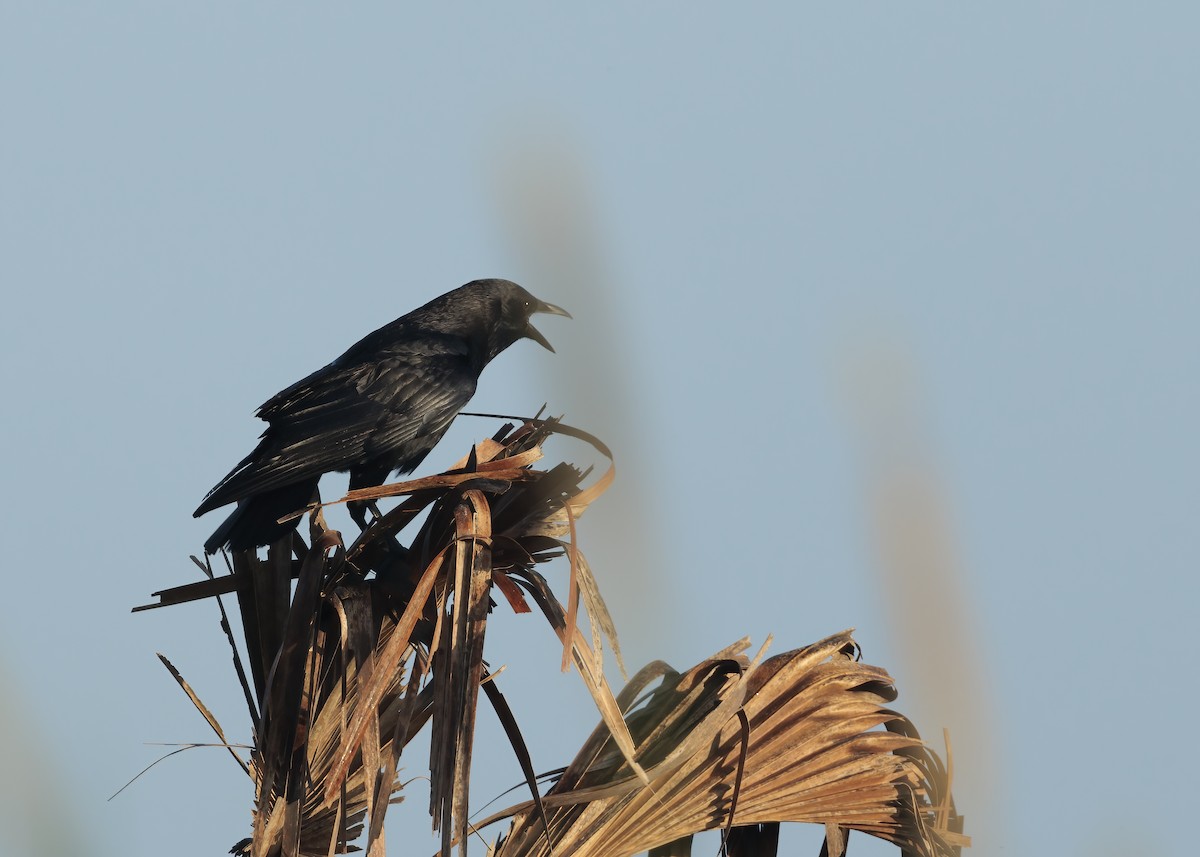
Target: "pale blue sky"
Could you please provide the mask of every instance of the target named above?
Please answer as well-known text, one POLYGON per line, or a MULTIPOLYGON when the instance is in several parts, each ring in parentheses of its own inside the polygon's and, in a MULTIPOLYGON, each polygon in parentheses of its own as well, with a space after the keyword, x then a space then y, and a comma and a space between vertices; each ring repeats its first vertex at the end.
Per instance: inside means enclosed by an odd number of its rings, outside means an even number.
MULTIPOLYGON (((924 733, 936 739, 945 719, 913 697, 918 666, 903 661, 904 617, 887 616, 869 525, 869 456, 849 414, 845 366, 865 354, 901 355, 913 382, 928 459, 946 503, 978 677, 961 680, 990 712, 987 752, 958 747, 958 800, 981 854, 1190 854, 1197 615, 1199 286, 1200 15, 1191 4, 928 4, 600 7, 509 5, 429 14, 370 4, 342 7, 5 4, 0 10, 0 361, 6 404, 0 434, 9 601, 1 631, 0 769, 28 753, 54 788, 29 809, 0 792, 0 851, 111 855, 219 855, 248 830, 250 786, 224 753, 199 750, 170 759, 109 804, 104 798, 162 751, 143 742, 208 740, 207 729, 152 654, 165 651, 238 739, 248 729, 212 604, 129 615, 154 590, 193 579, 188 560, 218 520, 190 518, 201 496, 254 442, 256 405, 377 326, 476 276, 509 276, 576 315, 543 325, 559 354, 519 344, 484 374, 477 410, 534 411, 542 402, 606 436, 623 466, 615 488, 582 523, 581 538, 612 605, 633 668, 658 656, 684 668, 742 635, 776 634, 775 652, 855 626, 867 660, 890 669, 924 733), (528 216, 543 190, 572 201, 562 232, 528 216), (42 811, 39 851, 16 831, 42 811), (629 519, 648 532, 630 544, 629 519)), ((594 723, 576 676, 557 676, 544 629, 501 611, 488 640, 541 768, 557 767, 594 723)), ((427 854, 422 782, 390 827, 393 854, 410 828, 421 836, 407 853, 427 854)), ((448 464, 491 426, 461 421, 427 464, 448 464)), ((474 789, 480 802, 519 774, 498 751, 474 789)), ((853 854, 896 853, 852 839, 853 854)))

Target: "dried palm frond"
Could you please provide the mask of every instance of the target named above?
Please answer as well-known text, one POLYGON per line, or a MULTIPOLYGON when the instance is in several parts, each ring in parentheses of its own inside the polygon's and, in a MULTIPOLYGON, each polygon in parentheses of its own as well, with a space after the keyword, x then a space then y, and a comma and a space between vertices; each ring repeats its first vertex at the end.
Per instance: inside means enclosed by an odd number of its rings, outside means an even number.
MULTIPOLYGON (((602 442, 551 419, 502 428, 446 473, 349 493, 337 502, 406 498, 373 521, 348 548, 313 507, 308 544, 296 533, 270 547, 264 560, 252 552, 234 553, 226 576, 199 562, 210 579, 160 592, 156 607, 235 592, 244 631, 245 667, 219 597, 223 627, 231 645, 255 735, 247 768, 255 787, 252 836, 235 846, 234 853, 265 857, 345 854, 361 836, 370 857, 384 855, 384 819, 388 806, 400 799, 399 758, 411 738, 430 723, 430 811, 445 854, 466 854, 474 725, 481 687, 501 718, 533 797, 481 824, 512 818, 512 830, 495 849, 496 857, 536 855, 625 855, 652 849, 655 857, 681 857, 689 852, 688 837, 699 831, 727 827, 728 855, 772 854, 779 821, 824 823, 830 855, 840 853, 847 830, 860 830, 896 843, 914 857, 946 857, 966 843, 938 757, 925 749, 910 722, 886 706, 896 693, 885 671, 856 662, 857 648, 847 633, 762 662, 745 658, 745 640, 681 675, 660 662, 642 669, 616 697, 604 677, 603 645, 621 661, 613 623, 575 536, 576 520, 612 481, 613 469, 585 488, 586 473, 566 463, 535 470, 550 433, 580 436, 612 459, 602 442), (523 614, 536 604, 562 643, 564 664, 574 664, 600 711, 601 723, 548 793, 542 796, 517 724, 484 664, 484 642, 494 598, 523 614), (570 560, 570 592, 562 603, 535 566, 561 555, 570 560), (426 517, 403 542, 400 536, 426 511, 426 517)), ((223 742, 225 732, 177 671, 163 660, 223 742)))
MULTIPOLYGON (((582 555, 568 539, 575 519, 611 480, 612 470, 588 489, 579 485, 587 474, 565 463, 542 472, 531 467, 542 457, 541 444, 553 431, 589 439, 606 455, 603 444, 554 420, 534 420, 515 430, 509 424, 445 474, 350 493, 339 502, 405 495, 408 499, 372 522, 348 549, 314 508, 310 547, 296 534, 270 547, 262 561, 251 552, 234 553, 230 575, 206 581, 160 592, 157 607, 235 591, 244 629, 249 679, 234 652, 256 735, 249 770, 256 787, 253 835, 234 849, 251 855, 344 853, 365 830, 368 851, 383 854, 383 814, 400 789, 396 773, 401 750, 431 720, 431 811, 447 852, 454 840, 465 854, 472 736, 480 686, 484 678, 483 645, 493 586, 517 612, 530 612, 523 593, 529 593, 551 623, 631 758, 634 748, 604 675, 600 645, 590 645, 577 626, 574 607, 563 608, 534 565, 569 552, 573 589, 585 592, 585 612, 620 656, 612 624, 582 555), (397 536, 426 509, 429 515, 406 545, 397 536)), ((220 735, 221 727, 177 673, 181 685, 220 735)), ((509 731, 519 755, 528 756, 515 729, 509 731)), ((503 708, 503 697, 489 687, 489 700, 503 708)))
POLYGON ((955 854, 966 844, 939 759, 924 747, 910 721, 885 706, 897 696, 887 672, 856 661, 857 646, 847 632, 756 664, 737 653, 744 645, 727 650, 680 675, 659 662, 641 671, 619 697, 650 783, 635 778, 603 727, 597 729, 540 804, 549 819, 549 836, 532 803, 520 804, 484 820, 479 827, 513 816, 511 831, 494 847, 494 857, 549 855, 622 857, 654 849, 656 854, 689 853, 668 846, 704 830, 765 826, 789 821, 825 824, 829 854, 841 854, 845 831, 859 830, 898 844, 906 856, 937 857, 955 854), (646 686, 659 678, 662 684, 643 697, 646 686))

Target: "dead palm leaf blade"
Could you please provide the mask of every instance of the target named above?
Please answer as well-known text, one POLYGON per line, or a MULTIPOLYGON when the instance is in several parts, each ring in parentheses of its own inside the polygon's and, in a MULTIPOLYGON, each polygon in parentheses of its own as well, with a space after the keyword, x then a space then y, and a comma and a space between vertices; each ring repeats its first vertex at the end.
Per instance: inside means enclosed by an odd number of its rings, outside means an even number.
POLYGON ((856 646, 848 632, 756 664, 724 653, 678 675, 660 664, 643 671, 619 698, 626 707, 657 676, 663 682, 625 715, 650 784, 636 779, 602 728, 598 728, 542 802, 549 819, 549 842, 534 807, 527 802, 494 815, 479 826, 512 816, 512 828, 493 851, 494 857, 549 855, 622 857, 669 845, 701 831, 785 822, 825 824, 836 855, 845 830, 859 830, 898 844, 905 855, 928 857, 957 854, 968 841, 951 804, 941 763, 923 745, 909 721, 886 706, 896 695, 887 672, 855 661, 856 646))

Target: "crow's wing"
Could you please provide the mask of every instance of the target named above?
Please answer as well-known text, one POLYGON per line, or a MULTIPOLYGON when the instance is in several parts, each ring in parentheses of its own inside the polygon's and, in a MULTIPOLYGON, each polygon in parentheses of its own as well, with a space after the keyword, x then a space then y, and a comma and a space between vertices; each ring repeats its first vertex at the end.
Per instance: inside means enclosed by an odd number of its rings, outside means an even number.
POLYGON ((328 472, 345 470, 379 457, 395 456, 395 468, 404 468, 406 458, 425 454, 438 440, 475 391, 478 371, 473 367, 467 342, 451 337, 422 337, 419 341, 394 344, 365 362, 346 362, 343 357, 279 393, 260 408, 257 416, 270 422, 257 448, 210 492, 196 512, 197 516, 217 507, 328 472))

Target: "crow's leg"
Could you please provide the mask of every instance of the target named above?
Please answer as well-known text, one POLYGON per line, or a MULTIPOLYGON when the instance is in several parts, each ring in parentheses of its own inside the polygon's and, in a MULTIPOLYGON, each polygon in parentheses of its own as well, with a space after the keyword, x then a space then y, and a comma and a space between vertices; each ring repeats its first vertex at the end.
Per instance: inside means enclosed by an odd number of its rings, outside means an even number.
POLYGON ((368 510, 372 516, 371 521, 377 520, 383 516, 375 500, 368 501, 361 501, 349 502, 347 505, 352 518, 361 529, 365 529, 368 524, 366 517, 368 510))
MULTIPOLYGON (((378 486, 386 480, 392 468, 387 464, 367 463, 369 464, 350 470, 349 490, 378 486)), ((369 510, 376 520, 382 516, 375 499, 367 501, 352 501, 346 504, 351 517, 362 531, 368 527, 367 514, 369 510)))
POLYGON ((367 504, 359 502, 352 501, 347 503, 347 508, 351 517, 361 530, 365 530, 367 526, 367 504))

